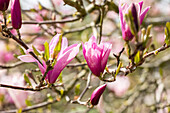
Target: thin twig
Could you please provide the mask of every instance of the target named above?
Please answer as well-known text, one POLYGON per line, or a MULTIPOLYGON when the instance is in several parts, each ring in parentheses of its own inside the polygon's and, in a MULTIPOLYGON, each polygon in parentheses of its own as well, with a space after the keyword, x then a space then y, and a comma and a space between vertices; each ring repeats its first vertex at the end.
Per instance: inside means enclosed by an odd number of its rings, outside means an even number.
POLYGON ((67 23, 76 21, 80 19, 81 18, 74 18, 76 19, 64 20, 59 21, 53 20, 43 21, 37 22, 39 21, 23 21, 22 24, 36 24, 40 25, 45 24, 50 24, 63 23, 67 23))
POLYGON ((5 69, 14 68, 20 65, 25 64, 25 62, 18 61, 18 62, 10 64, 4 64, 0 65, 0 69, 5 69))
POLYGON ((100 28, 99 39, 99 44, 100 44, 102 36, 103 26, 104 14, 104 9, 105 9, 103 5, 102 8, 100 10, 100 26, 99 24, 100 28))
POLYGON ((88 64, 86 63, 78 63, 76 64, 69 64, 65 67, 82 67, 88 64))
POLYGON ((155 50, 148 53, 143 56, 143 58, 146 58, 152 55, 157 54, 160 52, 165 50, 169 48, 170 46, 170 45, 168 45, 164 44, 163 46, 155 50))
POLYGON ((0 88, 1 87, 7 88, 20 90, 29 91, 40 91, 44 89, 47 89, 49 87, 44 87, 34 88, 36 89, 32 88, 25 87, 15 86, 3 84, 0 84, 0 88))
POLYGON ((88 76, 86 86, 82 93, 80 95, 78 99, 76 100, 81 100, 84 95, 89 88, 91 79, 92 72, 90 71, 88 76))
MULTIPOLYGON (((26 107, 28 108, 24 108, 23 107, 22 112, 24 112, 36 109, 40 108, 45 107, 48 105, 58 102, 56 99, 52 101, 43 102, 32 106, 26 107)), ((19 110, 16 109, 15 110, 1 111, 0 112, 1 113, 15 113, 19 110)))

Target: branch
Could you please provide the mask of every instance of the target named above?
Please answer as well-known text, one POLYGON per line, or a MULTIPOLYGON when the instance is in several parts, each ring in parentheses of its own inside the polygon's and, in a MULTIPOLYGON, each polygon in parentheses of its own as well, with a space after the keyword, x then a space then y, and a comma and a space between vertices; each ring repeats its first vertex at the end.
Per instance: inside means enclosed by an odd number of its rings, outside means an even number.
POLYGON ((169 22, 170 21, 170 17, 151 17, 153 18, 149 17, 151 18, 147 18, 144 23, 143 25, 145 26, 149 26, 147 25, 152 24, 154 26, 162 26, 166 24, 166 22, 169 22))
POLYGON ((165 50, 169 48, 170 46, 170 45, 168 45, 164 44, 163 46, 155 50, 150 52, 143 56, 144 59, 152 55, 157 54, 160 52, 165 50))
POLYGON ((80 16, 85 16, 86 14, 86 9, 85 11, 84 6, 80 5, 82 4, 80 3, 76 0, 62 0, 66 3, 64 4, 67 4, 75 8, 76 8, 76 10, 82 15, 80 16))
POLYGON ((42 21, 41 22, 35 21, 23 21, 22 24, 36 24, 40 25, 45 24, 50 24, 63 23, 67 23, 76 21, 80 19, 81 18, 74 18, 76 19, 64 20, 58 21, 54 20, 42 21))
POLYGON ((86 92, 89 88, 91 79, 92 72, 90 71, 88 76, 86 86, 82 93, 80 95, 77 100, 72 100, 71 103, 77 103, 81 105, 87 105, 88 101, 84 102, 81 101, 82 98, 86 92))
MULTIPOLYGON (((1 31, 2 35, 8 38, 12 38, 14 40, 20 45, 27 50, 30 48, 24 43, 24 42, 13 35, 9 30, 10 29, 3 28, 3 31, 1 31)), ((38 60, 38 62, 42 65, 43 65, 36 55, 32 52, 28 52, 37 60, 38 60)))
POLYGON ((88 64, 86 63, 78 63, 76 64, 69 64, 65 67, 82 67, 88 64))
POLYGON ((47 89, 49 87, 44 87, 34 88, 36 89, 32 88, 25 87, 15 86, 3 84, 0 84, 0 88, 1 87, 7 88, 20 90, 29 91, 40 91, 44 89, 47 89))
POLYGON ((95 25, 89 24, 88 24, 84 26, 83 27, 71 29, 69 30, 65 30, 63 34, 63 36, 70 33, 79 32, 92 27, 93 26, 95 25))
POLYGON ((100 12, 100 22, 99 27, 100 27, 99 40, 99 44, 100 44, 102 36, 103 27, 104 13, 105 9, 104 6, 101 6, 101 9, 99 10, 100 12))
POLYGON ((22 62, 21 61, 11 64, 4 64, 0 65, 0 67, 1 69, 5 69, 14 68, 20 65, 25 64, 25 62, 22 62))
POLYGON ((54 85, 51 87, 46 86, 35 88, 24 87, 16 86, 8 85, 4 84, 0 84, 0 87, 14 89, 18 90, 31 91, 39 91, 50 88, 57 87, 63 87, 63 84, 60 84, 54 85))
MULTIPOLYGON (((47 106, 47 105, 51 105, 52 104, 58 102, 55 98, 53 101, 48 101, 50 102, 46 101, 48 102, 43 102, 32 106, 26 107, 28 108, 24 108, 23 107, 22 112, 24 112, 36 109, 47 106)), ((13 113, 17 113, 18 110, 16 109, 14 110, 3 111, 1 112, 0 110, 0 113, 13 113)))

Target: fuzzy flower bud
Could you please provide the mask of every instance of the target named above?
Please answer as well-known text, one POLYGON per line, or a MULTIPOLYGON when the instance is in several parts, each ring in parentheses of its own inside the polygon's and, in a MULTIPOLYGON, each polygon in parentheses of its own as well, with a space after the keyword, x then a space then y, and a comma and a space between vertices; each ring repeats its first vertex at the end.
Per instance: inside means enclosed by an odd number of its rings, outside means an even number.
POLYGON ((90 101, 92 105, 97 105, 99 101, 100 97, 103 93, 107 85, 105 84, 103 85, 102 85, 96 88, 93 92, 91 96, 91 97, 90 101))
POLYGON ((19 0, 14 0, 12 1, 11 10, 11 17, 12 25, 14 29, 20 29, 22 24, 21 10, 20 4, 19 0))
POLYGON ((8 9, 9 3, 10 0, 0 0, 0 11, 4 11, 8 9))

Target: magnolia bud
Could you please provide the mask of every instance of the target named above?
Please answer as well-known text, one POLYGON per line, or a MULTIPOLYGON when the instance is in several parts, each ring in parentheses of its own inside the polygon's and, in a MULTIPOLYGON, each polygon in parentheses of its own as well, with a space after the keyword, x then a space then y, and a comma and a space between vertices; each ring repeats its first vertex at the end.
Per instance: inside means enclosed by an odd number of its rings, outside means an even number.
POLYGON ((94 90, 91 96, 91 97, 90 101, 92 105, 97 105, 99 101, 100 97, 104 91, 107 85, 105 84, 101 86, 100 86, 94 90))
POLYGON ((21 27, 22 22, 21 13, 21 9, 19 0, 14 0, 12 1, 11 10, 11 19, 13 28, 18 29, 22 28, 21 27))
POLYGON ((133 2, 131 12, 132 12, 133 20, 137 33, 139 29, 138 15, 137 13, 136 6, 134 4, 133 2))
POLYGON ((9 3, 10 0, 0 0, 0 11, 4 11, 8 9, 9 3))

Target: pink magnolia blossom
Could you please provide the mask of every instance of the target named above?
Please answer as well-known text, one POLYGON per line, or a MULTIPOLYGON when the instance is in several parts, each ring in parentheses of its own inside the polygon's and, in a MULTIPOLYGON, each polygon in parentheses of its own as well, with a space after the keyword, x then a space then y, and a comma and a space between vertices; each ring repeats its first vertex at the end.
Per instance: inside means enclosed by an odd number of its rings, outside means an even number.
MULTIPOLYGON (((68 43, 67 38, 63 37, 65 38, 62 38, 61 50, 60 51, 56 59, 56 62, 53 69, 49 71, 46 77, 47 80, 48 78, 49 83, 54 83, 60 74, 62 70, 66 67, 66 65, 72 61, 74 57, 78 54, 79 50, 80 44, 74 44, 68 47, 68 43)), ((18 58, 24 62, 37 62, 40 69, 43 75, 45 73, 47 66, 45 63, 46 62, 42 60, 43 64, 42 66, 36 59, 31 56, 32 55, 26 54, 28 55, 22 55, 18 57, 18 58)), ((53 37, 53 38, 49 44, 49 50, 51 58, 49 59, 51 59, 55 51, 54 50, 56 46, 59 41, 60 34, 57 34, 57 35, 53 37)))
POLYGON ((0 0, 0 11, 4 11, 8 9, 9 3, 10 0, 0 0))
POLYGON ((99 101, 100 97, 103 93, 107 85, 105 84, 103 85, 102 85, 96 88, 93 92, 91 96, 91 97, 90 101, 92 105, 97 105, 99 101))
POLYGON ((14 29, 20 29, 22 24, 22 20, 21 13, 20 1, 18 0, 14 0, 12 1, 11 10, 11 17, 12 25, 14 29))
POLYGON ((89 41, 84 44, 83 47, 83 52, 85 60, 86 60, 89 67, 93 74, 99 77, 101 74, 102 73, 103 73, 106 66, 107 62, 112 46, 112 45, 108 43, 103 43, 102 41, 99 45, 96 43, 96 39, 93 35, 89 40, 89 41))
POLYGON ((150 6, 146 8, 142 11, 143 1, 142 1, 137 4, 136 2, 135 4, 133 3, 129 6, 126 4, 121 5, 121 3, 120 1, 119 8, 119 14, 121 26, 122 32, 122 36, 125 41, 128 41, 132 39, 133 37, 133 35, 131 31, 129 26, 128 25, 125 20, 125 16, 124 18, 125 14, 126 14, 130 11, 128 10, 131 10, 133 18, 134 18, 134 23, 136 28, 138 29, 139 26, 140 24, 141 25, 146 14, 150 8, 150 6), (139 25, 138 24, 139 21, 139 25))

